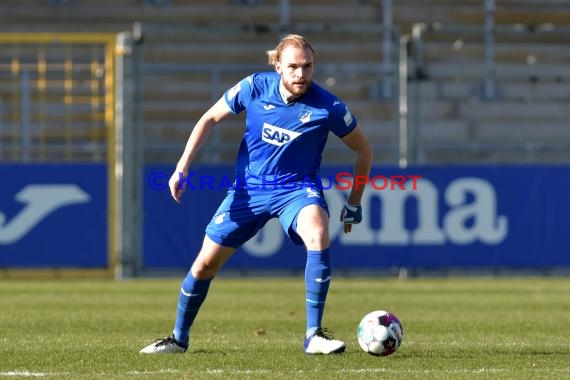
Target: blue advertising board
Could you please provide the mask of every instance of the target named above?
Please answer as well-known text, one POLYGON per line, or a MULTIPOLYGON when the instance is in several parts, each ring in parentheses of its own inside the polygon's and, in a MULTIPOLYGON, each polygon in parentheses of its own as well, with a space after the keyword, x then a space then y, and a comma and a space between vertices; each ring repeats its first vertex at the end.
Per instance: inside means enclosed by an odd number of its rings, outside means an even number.
MULTIPOLYGON (((439 166, 411 167, 404 170, 392 167, 374 167, 363 199, 364 221, 346 235, 338 218, 352 180, 349 176, 350 167, 323 167, 322 174, 324 191, 331 213, 330 232, 331 250, 335 268, 376 270, 402 267, 411 268, 527 268, 532 269, 570 267, 569 200, 567 194, 570 187, 570 166, 439 166)), ((16 165, 0 165, 0 268, 21 269, 55 268, 108 269, 110 265, 108 251, 108 186, 106 165, 16 165)), ((188 270, 201 245, 205 228, 233 180, 233 167, 196 167, 187 181, 188 189, 180 205, 171 200, 167 185, 172 169, 166 166, 145 166, 144 178, 143 270, 188 270)), ((302 270, 305 262, 303 248, 289 242, 278 221, 273 220, 230 259, 224 268, 232 270, 302 270)))
POLYGON ((57 268, 62 269, 105 269, 109 267, 107 240, 107 224, 108 220, 107 203, 107 164, 71 165, 48 165, 13 164, 0 166, 0 268, 27 269, 57 268))
MULTIPOLYGON (((324 191, 331 213, 330 232, 332 256, 335 268, 357 269, 418 268, 538 268, 570 267, 570 239, 568 217, 570 210, 568 191, 570 187, 570 166, 428 166, 411 167, 404 170, 392 167, 375 167, 372 171, 369 184, 362 201, 364 220, 349 234, 344 234, 339 214, 348 192, 350 167, 323 167, 322 174, 324 191)), ((145 269, 162 269, 167 268, 188 269, 201 245, 205 228, 233 179, 231 167, 195 167, 187 182, 190 186, 179 205, 171 199, 166 185, 172 168, 163 166, 146 166, 145 171, 143 260, 145 269)), ((305 263, 303 248, 289 243, 278 221, 273 220, 256 236, 235 253, 226 264, 225 269, 302 269, 305 263)))

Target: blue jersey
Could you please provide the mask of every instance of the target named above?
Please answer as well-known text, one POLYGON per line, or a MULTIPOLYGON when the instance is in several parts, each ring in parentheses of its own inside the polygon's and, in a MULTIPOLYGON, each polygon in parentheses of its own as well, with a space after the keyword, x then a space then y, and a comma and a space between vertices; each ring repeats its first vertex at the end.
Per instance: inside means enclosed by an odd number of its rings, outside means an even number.
POLYGON ((341 139, 356 127, 357 122, 343 102, 337 97, 313 81, 307 92, 290 103, 285 103, 279 92, 280 75, 275 72, 254 73, 224 93, 224 97, 232 112, 237 114, 245 110, 247 114, 245 132, 241 142, 236 162, 236 178, 246 180, 248 184, 281 184, 295 181, 318 180, 323 151, 330 131, 341 139))

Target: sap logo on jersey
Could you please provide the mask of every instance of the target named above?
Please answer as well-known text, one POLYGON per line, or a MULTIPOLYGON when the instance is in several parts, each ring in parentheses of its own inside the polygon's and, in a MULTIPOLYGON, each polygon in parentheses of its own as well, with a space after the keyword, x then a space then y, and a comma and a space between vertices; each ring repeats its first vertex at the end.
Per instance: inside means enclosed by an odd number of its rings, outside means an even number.
POLYGON ((281 128, 264 123, 262 131, 262 140, 266 142, 277 146, 281 146, 287 143, 292 141, 300 135, 300 133, 281 128))

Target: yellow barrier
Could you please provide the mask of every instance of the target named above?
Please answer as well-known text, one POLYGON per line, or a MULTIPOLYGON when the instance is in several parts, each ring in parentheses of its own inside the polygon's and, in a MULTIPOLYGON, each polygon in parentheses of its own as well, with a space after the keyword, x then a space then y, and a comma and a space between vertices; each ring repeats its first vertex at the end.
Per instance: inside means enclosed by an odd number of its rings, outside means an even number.
POLYGON ((11 143, 0 150, 0 159, 14 161, 72 161, 102 161, 109 158, 105 157, 114 120, 114 60, 115 34, 12 33, 0 33, 0 89, 3 101, 9 108, 7 121, 0 114, 0 136, 11 143))
POLYGON ((105 270, 23 270, 3 269, 0 273, 4 277, 18 277, 22 276, 43 277, 78 276, 112 276, 116 261, 116 235, 114 222, 116 196, 114 171, 115 155, 115 75, 116 35, 109 33, 0 33, 0 107, 0 161, 17 163, 80 162, 108 162, 108 247, 109 267, 105 270))

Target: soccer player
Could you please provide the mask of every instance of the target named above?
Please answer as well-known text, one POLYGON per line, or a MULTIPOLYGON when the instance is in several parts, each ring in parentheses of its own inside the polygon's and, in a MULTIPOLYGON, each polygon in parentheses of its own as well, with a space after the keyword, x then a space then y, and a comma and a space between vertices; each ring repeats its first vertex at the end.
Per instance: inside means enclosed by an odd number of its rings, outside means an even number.
MULTIPOLYGON (((370 144, 345 104, 338 98, 312 80, 315 63, 315 52, 307 40, 301 35, 288 35, 281 40, 274 50, 268 52, 268 61, 276 71, 255 73, 242 80, 224 94, 196 123, 169 183, 171 195, 179 203, 185 189, 182 181, 188 174, 189 166, 215 125, 230 115, 246 111, 246 127, 236 161, 236 180, 207 226, 202 246, 189 271, 181 284, 176 318, 172 334, 143 348, 140 353, 169 353, 184 352, 188 349, 190 329, 200 308, 206 297, 212 279, 235 251, 252 237, 272 218, 278 218, 285 232, 292 241, 306 248, 305 282, 306 286, 306 331, 303 350, 308 354, 328 354, 344 352, 346 345, 321 327, 331 276, 329 245, 329 214, 319 177, 321 157, 329 132, 339 137, 355 153, 354 176, 368 176, 373 158, 370 144)), ((365 187, 355 181, 340 215, 346 233, 351 233, 352 225, 361 222, 362 214, 360 203, 365 187)))

